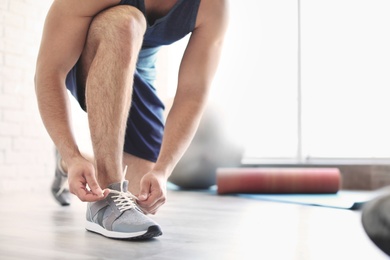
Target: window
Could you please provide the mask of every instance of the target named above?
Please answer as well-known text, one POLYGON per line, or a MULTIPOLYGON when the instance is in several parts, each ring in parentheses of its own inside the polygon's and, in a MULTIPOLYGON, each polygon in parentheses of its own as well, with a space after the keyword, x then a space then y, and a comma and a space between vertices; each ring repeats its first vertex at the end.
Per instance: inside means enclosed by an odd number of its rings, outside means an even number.
MULTIPOLYGON (((317 160, 368 159, 390 158, 390 99, 387 94, 390 87, 390 2, 385 0, 322 0, 277 0, 273 1, 255 0, 231 1, 231 20, 223 55, 219 69, 215 79, 211 100, 222 107, 226 117, 226 127, 231 130, 231 136, 240 137, 239 141, 245 144, 246 149, 245 160, 250 161, 263 162, 272 161, 305 163, 317 160)), ((168 48, 171 79, 176 77, 179 58, 185 45, 183 41, 168 48), (180 52, 175 51, 179 45, 180 52), (177 59, 171 59, 176 54, 177 59)), ((176 81, 168 80, 170 88, 169 94, 173 95, 176 81)))
POLYGON ((304 0, 302 4, 301 18, 302 30, 302 102, 303 155, 313 157, 354 158, 390 158, 390 104, 389 100, 390 80, 390 33, 390 18, 388 14, 390 7, 390 2, 385 0, 372 0, 312 1, 304 0))

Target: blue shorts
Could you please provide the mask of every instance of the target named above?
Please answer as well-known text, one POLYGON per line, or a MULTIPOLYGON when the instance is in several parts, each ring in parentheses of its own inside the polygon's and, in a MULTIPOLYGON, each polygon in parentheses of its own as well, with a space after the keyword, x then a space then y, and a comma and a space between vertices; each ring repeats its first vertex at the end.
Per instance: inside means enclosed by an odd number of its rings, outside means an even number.
MULTIPOLYGON (((163 114, 165 106, 158 97, 156 90, 148 81, 142 78, 141 74, 136 71, 134 77, 132 100, 129 116, 127 122, 127 127, 125 136, 124 151, 125 152, 149 161, 156 162, 160 151, 164 128, 164 118, 163 114)), ((67 74, 66 83, 67 88, 78 101, 83 110, 87 112, 85 101, 85 89, 78 87, 77 80, 77 65, 67 74)))

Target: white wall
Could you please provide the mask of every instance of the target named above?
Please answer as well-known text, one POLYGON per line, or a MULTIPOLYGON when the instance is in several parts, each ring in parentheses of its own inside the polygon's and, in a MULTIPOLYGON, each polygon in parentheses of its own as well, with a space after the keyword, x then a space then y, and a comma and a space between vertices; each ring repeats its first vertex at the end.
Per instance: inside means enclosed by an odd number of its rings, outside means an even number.
POLYGON ((40 120, 36 104, 33 81, 36 59, 44 20, 48 8, 53 0, 0 0, 0 7, 0 194, 16 191, 30 192, 47 188, 53 175, 53 156, 54 152, 52 144, 40 120))

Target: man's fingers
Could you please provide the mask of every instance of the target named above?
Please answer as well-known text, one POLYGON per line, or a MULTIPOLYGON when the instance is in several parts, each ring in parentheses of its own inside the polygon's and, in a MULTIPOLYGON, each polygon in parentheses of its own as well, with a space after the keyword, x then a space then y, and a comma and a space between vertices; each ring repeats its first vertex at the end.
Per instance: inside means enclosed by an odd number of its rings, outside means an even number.
POLYGON ((94 166, 88 161, 83 158, 73 161, 73 162, 68 169, 68 176, 69 188, 70 192, 78 197, 82 201, 87 202, 91 202, 100 200, 105 198, 111 192, 107 189, 103 191, 99 185, 96 178, 94 166))
POLYGON ((145 213, 150 214, 155 214, 161 206, 165 203, 165 199, 160 199, 162 200, 156 201, 152 206, 148 206, 144 205, 146 206, 139 205, 145 213))
POLYGON ((162 206, 165 202, 166 201, 166 197, 164 195, 161 191, 162 190, 152 190, 147 199, 147 200, 142 201, 138 201, 139 206, 146 212, 150 214, 154 214, 157 212, 158 208, 162 206))
POLYGON ((146 180, 142 179, 140 185, 140 190, 138 198, 139 201, 144 201, 148 199, 149 195, 149 193, 151 186, 150 182, 146 180))
POLYGON ((150 214, 154 214, 152 215, 156 214, 156 213, 161 206, 165 203, 165 199, 160 199, 162 200, 157 201, 152 207, 148 209, 148 213, 150 214))
POLYGON ((86 181, 89 187, 93 194, 94 194, 100 198, 102 198, 104 197, 104 193, 97 182, 95 175, 92 173, 86 173, 85 175, 86 181))
POLYGON ((162 206, 166 201, 166 197, 161 185, 157 178, 154 175, 150 174, 145 176, 141 179, 140 186, 140 192, 138 196, 137 203, 145 214, 154 214, 157 212, 158 208, 162 206))
POLYGON ((91 191, 86 188, 87 187, 82 186, 78 188, 74 194, 82 201, 85 202, 93 202, 101 200, 108 196, 108 194, 111 192, 107 189, 105 189, 102 193, 103 196, 99 196, 95 194, 91 191))

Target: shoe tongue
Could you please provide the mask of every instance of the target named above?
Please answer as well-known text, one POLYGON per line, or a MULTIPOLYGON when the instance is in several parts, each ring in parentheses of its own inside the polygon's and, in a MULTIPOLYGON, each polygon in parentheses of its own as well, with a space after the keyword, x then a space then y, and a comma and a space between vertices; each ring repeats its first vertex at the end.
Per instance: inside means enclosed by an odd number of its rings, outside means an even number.
POLYGON ((120 191, 122 190, 120 188, 122 183, 123 190, 121 191, 126 192, 128 189, 128 182, 126 179, 125 181, 111 184, 107 187, 112 190, 120 191))

